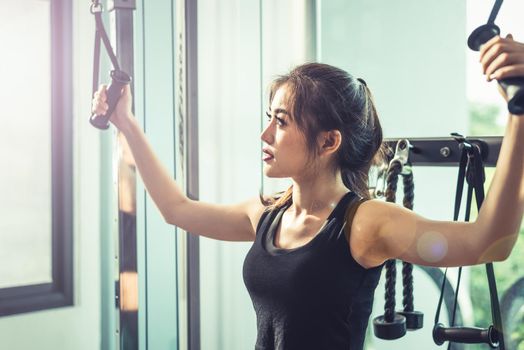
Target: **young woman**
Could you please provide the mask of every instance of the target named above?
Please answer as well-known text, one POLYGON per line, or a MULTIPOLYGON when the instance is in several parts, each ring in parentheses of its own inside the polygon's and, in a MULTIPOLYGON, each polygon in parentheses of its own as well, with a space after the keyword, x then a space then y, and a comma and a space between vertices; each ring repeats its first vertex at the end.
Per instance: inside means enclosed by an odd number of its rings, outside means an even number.
MULTIPOLYGON (((264 172, 267 177, 290 177, 293 184, 282 196, 268 198, 256 197, 235 205, 217 205, 188 199, 155 156, 144 134, 132 115, 130 89, 126 87, 110 120, 125 135, 147 190, 167 222, 195 234, 226 241, 255 241, 244 262, 244 280, 252 299, 257 317, 257 349, 361 349, 382 264, 388 259, 395 258, 416 264, 436 266, 463 266, 503 260, 508 257, 517 238, 524 210, 524 117, 510 114, 493 181, 475 222, 459 222, 430 220, 395 204, 369 198, 367 183, 370 165, 381 157, 382 132, 370 92, 365 82, 329 65, 310 63, 295 68, 288 74, 277 79, 272 86, 268 113, 269 123, 261 135, 264 145, 264 172)), ((487 80, 524 76, 524 45, 509 37, 494 37, 481 48, 480 61, 487 80)), ((105 86, 101 86, 93 100, 93 112, 103 113, 107 110, 105 86)))

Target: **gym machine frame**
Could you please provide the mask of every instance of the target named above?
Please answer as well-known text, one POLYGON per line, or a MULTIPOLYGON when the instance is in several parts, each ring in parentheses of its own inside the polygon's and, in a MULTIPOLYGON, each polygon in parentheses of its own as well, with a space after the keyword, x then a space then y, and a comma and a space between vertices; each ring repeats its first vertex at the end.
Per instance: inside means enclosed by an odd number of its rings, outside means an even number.
MULTIPOLYGON (((197 2, 190 0, 178 0, 183 4, 184 14, 183 19, 184 35, 181 39, 183 47, 183 55, 180 59, 186 73, 181 92, 185 101, 183 114, 180 118, 179 122, 184 134, 181 138, 180 151, 187 170, 184 175, 187 179, 186 190, 188 197, 197 200, 199 196, 198 171, 198 123, 197 112, 198 108, 197 91, 197 2)), ((112 0, 111 15, 115 17, 113 30, 115 35, 114 45, 115 51, 113 70, 110 75, 112 80, 108 87, 108 103, 111 111, 115 106, 119 96, 118 92, 125 84, 130 84, 133 92, 134 59, 133 54, 133 13, 136 8, 136 0, 112 0), (119 61, 121 66, 114 66, 119 61)), ((199 237, 195 235, 187 235, 186 250, 187 267, 186 271, 187 297, 188 349, 200 349, 200 296, 199 273, 199 237)), ((120 282, 118 279, 115 283, 115 306, 120 309, 118 320, 117 330, 119 341, 118 348, 127 349, 136 349, 138 345, 138 325, 137 312, 121 312, 120 282), (127 330, 125 339, 121 337, 124 330, 127 330)), ((119 209, 119 245, 118 252, 120 273, 123 267, 121 262, 123 257, 136 268, 137 263, 136 238, 136 216, 122 216, 119 209)), ((91 115, 90 122, 95 127, 103 130, 109 127, 109 112, 104 115, 91 115)), ((101 5, 104 0, 92 0, 94 4, 91 8, 91 13, 102 11, 101 5)), ((118 173, 118 183, 113 185, 116 192, 119 183, 124 180, 118 173)), ((136 182, 134 176, 127 181, 136 182)), ((95 73, 98 68, 95 56, 95 73)), ((93 91, 98 87, 93 83, 93 91)), ((131 198, 136 202, 136 197, 131 198)), ((133 286, 138 289, 137 285, 133 286)))
MULTIPOLYGON (((459 173, 463 171, 469 172, 465 162, 465 152, 468 153, 468 165, 471 161, 478 164, 472 170, 477 174, 478 180, 468 180, 469 185, 477 188, 480 193, 476 193, 479 209, 483 200, 484 166, 496 166, 502 142, 502 137, 487 137, 465 138, 461 135, 453 133, 451 138, 437 138, 389 139, 383 140, 386 147, 385 163, 377 170, 375 187, 371 187, 375 197, 381 197, 385 195, 387 200, 391 202, 391 191, 396 192, 396 180, 399 174, 409 177, 404 179, 405 185, 412 183, 411 166, 415 165, 424 166, 456 166, 461 167, 459 173), (401 167, 395 170, 390 168, 396 164, 401 167), (408 167, 405 173, 403 169, 404 165, 408 167), (388 181, 386 192, 386 177, 388 181), (393 180, 393 184, 388 183, 393 180)), ((395 287, 390 285, 386 290, 386 304, 388 300, 388 293, 393 293, 393 301, 389 295, 391 305, 385 309, 385 314, 374 319, 374 327, 376 335, 381 338, 392 340, 401 337, 405 334, 406 328, 414 330, 422 327, 422 314, 415 311, 408 312, 405 322, 401 312, 395 313, 395 287), (412 327, 406 327, 410 322, 412 327)), ((446 328, 441 324, 436 324, 433 333, 434 341, 439 345, 447 340, 462 343, 480 342, 487 343, 493 348, 499 347, 499 336, 493 325, 486 329, 477 328, 457 327, 446 328)), ((492 301, 492 311, 495 325, 502 333, 502 324, 492 265, 487 263, 486 268, 490 267, 491 276, 488 270, 488 279, 491 297, 496 299, 494 306, 492 301)), ((408 204, 412 210, 412 187, 407 194, 405 189, 404 205, 408 204)), ((391 260, 387 274, 393 273, 392 280, 395 285, 395 261, 391 260)), ((460 201, 455 203, 455 221, 457 218, 460 201)), ((503 338, 500 336, 500 348, 505 349, 503 338)), ((459 176, 459 183, 464 180, 465 173, 459 176)), ((437 313, 437 321, 443 294, 442 294, 437 313)), ((413 309, 412 300, 413 296, 411 291, 411 310, 413 309)), ((462 190, 456 194, 461 197, 462 190)), ((467 222, 469 215, 466 208, 467 222)), ((404 284, 404 289, 409 287, 404 284)), ((393 192, 393 202, 395 197, 393 192)))

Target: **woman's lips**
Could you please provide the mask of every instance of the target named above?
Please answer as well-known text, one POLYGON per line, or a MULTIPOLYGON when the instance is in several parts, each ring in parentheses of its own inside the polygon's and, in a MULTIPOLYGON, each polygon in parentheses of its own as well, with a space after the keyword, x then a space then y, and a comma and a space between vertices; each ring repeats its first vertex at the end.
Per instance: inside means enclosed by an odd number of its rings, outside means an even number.
POLYGON ((263 153, 264 153, 262 158, 265 162, 266 161, 270 160, 274 158, 273 154, 268 151, 269 150, 263 149, 263 153))

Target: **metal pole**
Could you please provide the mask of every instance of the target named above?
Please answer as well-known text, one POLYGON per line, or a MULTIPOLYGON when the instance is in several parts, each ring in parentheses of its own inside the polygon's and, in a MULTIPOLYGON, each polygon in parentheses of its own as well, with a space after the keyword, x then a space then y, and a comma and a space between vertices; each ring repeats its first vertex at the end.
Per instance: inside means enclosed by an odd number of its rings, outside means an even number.
MULTIPOLYGON (((130 156, 126 157, 122 154, 131 154, 127 145, 118 131, 117 136, 117 147, 124 151, 118 152, 117 167, 117 175, 116 192, 118 196, 118 248, 119 270, 118 279, 115 286, 115 297, 119 311, 119 324, 117 329, 119 342, 118 347, 125 350, 138 350, 138 305, 132 300, 138 300, 138 294, 136 228, 136 169, 133 161, 129 162, 130 156), (122 299, 123 295, 128 296, 133 295, 137 298, 122 299)), ((113 6, 110 11, 112 37, 114 41, 115 53, 122 70, 134 77, 133 17, 136 6, 135 0, 114 0, 107 3, 113 6)), ((134 93, 134 80, 130 86, 134 93)))
MULTIPOLYGON (((198 53, 197 46, 198 42, 197 29, 197 0, 184 0, 185 18, 185 58, 186 68, 187 134, 187 194, 189 198, 197 200, 199 196, 199 189, 198 146, 198 62, 197 57, 198 53)), ((199 265, 199 237, 196 235, 188 234, 187 248, 188 256, 188 350, 200 350, 200 302, 199 265)))

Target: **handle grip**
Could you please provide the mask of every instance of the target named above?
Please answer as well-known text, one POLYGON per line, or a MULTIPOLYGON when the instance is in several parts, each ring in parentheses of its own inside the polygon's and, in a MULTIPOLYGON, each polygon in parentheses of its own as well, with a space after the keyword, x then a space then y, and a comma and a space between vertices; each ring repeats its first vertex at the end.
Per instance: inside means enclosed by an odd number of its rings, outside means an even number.
POLYGON ((514 77, 503 79, 498 81, 499 85, 503 88, 506 93, 508 97, 508 108, 509 112, 515 115, 520 115, 524 114, 524 77, 514 77))
MULTIPOLYGON (((508 108, 509 112, 515 115, 520 115, 524 114, 524 77, 517 77, 513 78, 508 78, 497 81, 508 97, 508 108)), ((468 38, 468 44, 469 48, 475 51, 479 51, 482 45, 488 41, 493 37, 500 34, 500 28, 493 23, 488 23, 477 28, 472 32, 468 38)))
POLYGON ((115 108, 121 95, 121 91, 123 87, 131 82, 131 77, 126 73, 120 70, 112 70, 110 74, 111 78, 111 82, 108 87, 106 92, 108 108, 107 112, 103 115, 99 115, 93 114, 90 118, 90 123, 95 127, 102 130, 109 128, 109 119, 115 108))
POLYGON ((452 327, 446 328, 440 322, 433 327, 433 339, 436 344, 440 345, 447 341, 462 343, 486 343, 492 348, 498 347, 499 343, 499 333, 492 325, 485 329, 474 327, 452 327))

